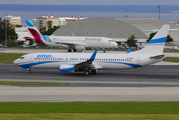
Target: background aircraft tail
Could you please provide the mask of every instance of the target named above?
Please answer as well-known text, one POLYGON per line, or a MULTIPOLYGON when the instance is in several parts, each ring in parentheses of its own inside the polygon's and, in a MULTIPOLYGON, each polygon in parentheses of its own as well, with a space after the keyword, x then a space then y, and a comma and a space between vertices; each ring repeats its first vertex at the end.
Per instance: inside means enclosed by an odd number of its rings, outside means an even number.
POLYGON ((167 37, 170 25, 163 25, 162 27, 155 35, 148 43, 144 48, 138 51, 134 52, 131 53, 135 54, 146 54, 155 55, 159 55, 163 54, 163 51, 167 37))
POLYGON ((28 25, 28 29, 27 27, 29 34, 30 34, 34 37, 35 41, 36 42, 42 44, 44 44, 45 46, 44 40, 48 41, 47 40, 47 38, 39 32, 39 31, 35 26, 30 20, 26 20, 26 24, 28 25))

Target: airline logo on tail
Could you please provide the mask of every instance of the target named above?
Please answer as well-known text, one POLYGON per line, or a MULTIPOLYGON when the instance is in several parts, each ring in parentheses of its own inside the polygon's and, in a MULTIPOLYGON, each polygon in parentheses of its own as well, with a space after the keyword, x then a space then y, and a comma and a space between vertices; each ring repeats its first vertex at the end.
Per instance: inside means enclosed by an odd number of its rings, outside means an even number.
MULTIPOLYGON (((26 22, 28 26, 28 31, 31 33, 35 40, 35 42, 46 45, 43 41, 44 38, 47 42, 47 40, 46 37, 40 33, 30 20, 26 20, 26 22), (42 37, 43 37, 43 38, 42 39, 42 37)), ((26 40, 28 40, 27 38, 26 40)))

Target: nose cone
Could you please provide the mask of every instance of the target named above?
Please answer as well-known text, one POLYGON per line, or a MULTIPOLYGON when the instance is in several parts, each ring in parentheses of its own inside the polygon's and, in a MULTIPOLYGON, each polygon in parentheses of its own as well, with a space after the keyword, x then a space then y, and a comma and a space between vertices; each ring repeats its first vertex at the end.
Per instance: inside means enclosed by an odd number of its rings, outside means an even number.
POLYGON ((18 64, 18 59, 17 59, 12 62, 16 65, 18 64))

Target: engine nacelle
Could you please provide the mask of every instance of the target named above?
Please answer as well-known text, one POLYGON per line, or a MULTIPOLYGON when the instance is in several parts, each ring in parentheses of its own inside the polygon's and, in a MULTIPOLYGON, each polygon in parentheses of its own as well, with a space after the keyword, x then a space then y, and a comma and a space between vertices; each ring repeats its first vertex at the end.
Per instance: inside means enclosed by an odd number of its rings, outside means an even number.
POLYGON ((59 70, 62 72, 75 72, 75 68, 74 65, 66 64, 62 64, 61 66, 60 64, 59 70))
POLYGON ((75 48, 77 51, 84 51, 85 50, 85 46, 83 45, 76 45, 75 48))

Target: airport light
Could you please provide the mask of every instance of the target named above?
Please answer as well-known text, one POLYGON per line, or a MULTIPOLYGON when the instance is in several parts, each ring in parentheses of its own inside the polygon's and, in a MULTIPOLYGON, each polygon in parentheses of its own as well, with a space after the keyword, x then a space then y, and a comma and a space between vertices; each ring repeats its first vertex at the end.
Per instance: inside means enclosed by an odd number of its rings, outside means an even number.
POLYGON ((160 10, 161 6, 160 5, 158 6, 159 10, 159 20, 160 18, 160 10))

